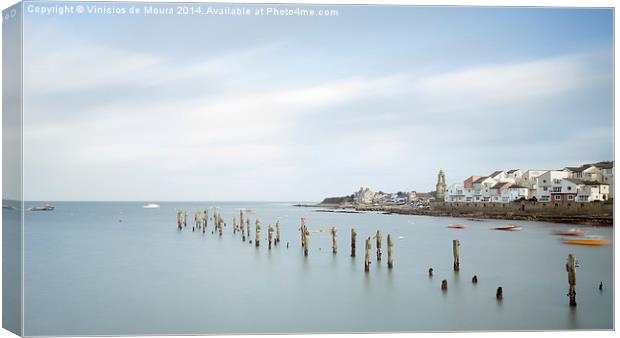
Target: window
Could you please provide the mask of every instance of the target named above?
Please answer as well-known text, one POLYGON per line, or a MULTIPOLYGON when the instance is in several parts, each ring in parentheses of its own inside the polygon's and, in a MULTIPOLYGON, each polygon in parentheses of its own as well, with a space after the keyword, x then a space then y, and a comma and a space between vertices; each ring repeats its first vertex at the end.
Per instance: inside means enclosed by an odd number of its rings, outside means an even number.
POLYGON ((543 187, 543 191, 548 191, 548 187, 543 187))
POLYGON ((553 187, 552 190, 552 192, 561 192, 561 187, 553 187))
POLYGON ((568 200, 574 200, 574 196, 573 195, 569 195, 568 198, 568 200))
POLYGON ((573 187, 569 186, 567 188, 568 191, 572 190, 572 188, 573 187))
POLYGON ((555 195, 554 198, 556 200, 561 200, 561 196, 559 195, 555 195))

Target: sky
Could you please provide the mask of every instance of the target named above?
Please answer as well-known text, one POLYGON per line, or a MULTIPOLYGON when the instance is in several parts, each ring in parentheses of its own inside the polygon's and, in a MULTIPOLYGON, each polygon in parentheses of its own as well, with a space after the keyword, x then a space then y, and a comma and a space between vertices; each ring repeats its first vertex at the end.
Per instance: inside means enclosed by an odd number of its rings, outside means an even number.
POLYGON ((448 184, 460 182, 472 175, 486 175, 498 169, 557 169, 589 162, 613 159, 613 11, 603 9, 366 6, 332 6, 339 11, 338 17, 79 15, 43 15, 24 13, 24 198, 28 200, 161 201, 171 200, 266 201, 318 201, 325 197, 351 194, 362 186, 385 191, 433 191, 440 168, 445 171, 448 184))

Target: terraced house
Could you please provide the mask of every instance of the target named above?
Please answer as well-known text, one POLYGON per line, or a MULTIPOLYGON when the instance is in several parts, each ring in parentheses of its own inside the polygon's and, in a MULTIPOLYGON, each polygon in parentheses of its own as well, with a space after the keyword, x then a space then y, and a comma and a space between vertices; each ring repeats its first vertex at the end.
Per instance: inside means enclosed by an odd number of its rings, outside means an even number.
POLYGON ((575 167, 567 167, 557 170, 546 170, 532 169, 524 171, 513 169, 505 171, 501 170, 496 171, 487 176, 471 176, 461 183, 456 183, 449 186, 446 192, 444 202, 483 202, 506 203, 521 199, 528 199, 540 202, 577 202, 582 203, 598 201, 605 201, 613 197, 614 168, 613 161, 586 164, 575 167))

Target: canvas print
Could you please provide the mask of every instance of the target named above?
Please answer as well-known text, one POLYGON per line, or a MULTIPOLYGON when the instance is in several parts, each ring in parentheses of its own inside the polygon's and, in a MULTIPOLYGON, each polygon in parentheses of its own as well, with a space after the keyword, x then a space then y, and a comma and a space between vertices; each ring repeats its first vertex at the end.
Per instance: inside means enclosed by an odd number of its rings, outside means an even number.
POLYGON ((24 1, 3 10, 3 327, 21 336, 180 335, 465 331, 614 330, 613 219, 614 191, 613 8, 275 4, 24 1))

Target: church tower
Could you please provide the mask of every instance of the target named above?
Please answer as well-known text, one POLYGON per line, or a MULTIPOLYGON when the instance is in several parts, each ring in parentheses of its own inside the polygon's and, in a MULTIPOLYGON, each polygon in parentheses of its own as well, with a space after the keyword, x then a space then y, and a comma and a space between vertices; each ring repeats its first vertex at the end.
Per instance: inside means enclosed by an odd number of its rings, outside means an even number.
POLYGON ((437 200, 442 201, 444 200, 445 193, 447 189, 445 178, 445 174, 443 170, 439 170, 438 177, 436 187, 436 192, 435 196, 437 200))

